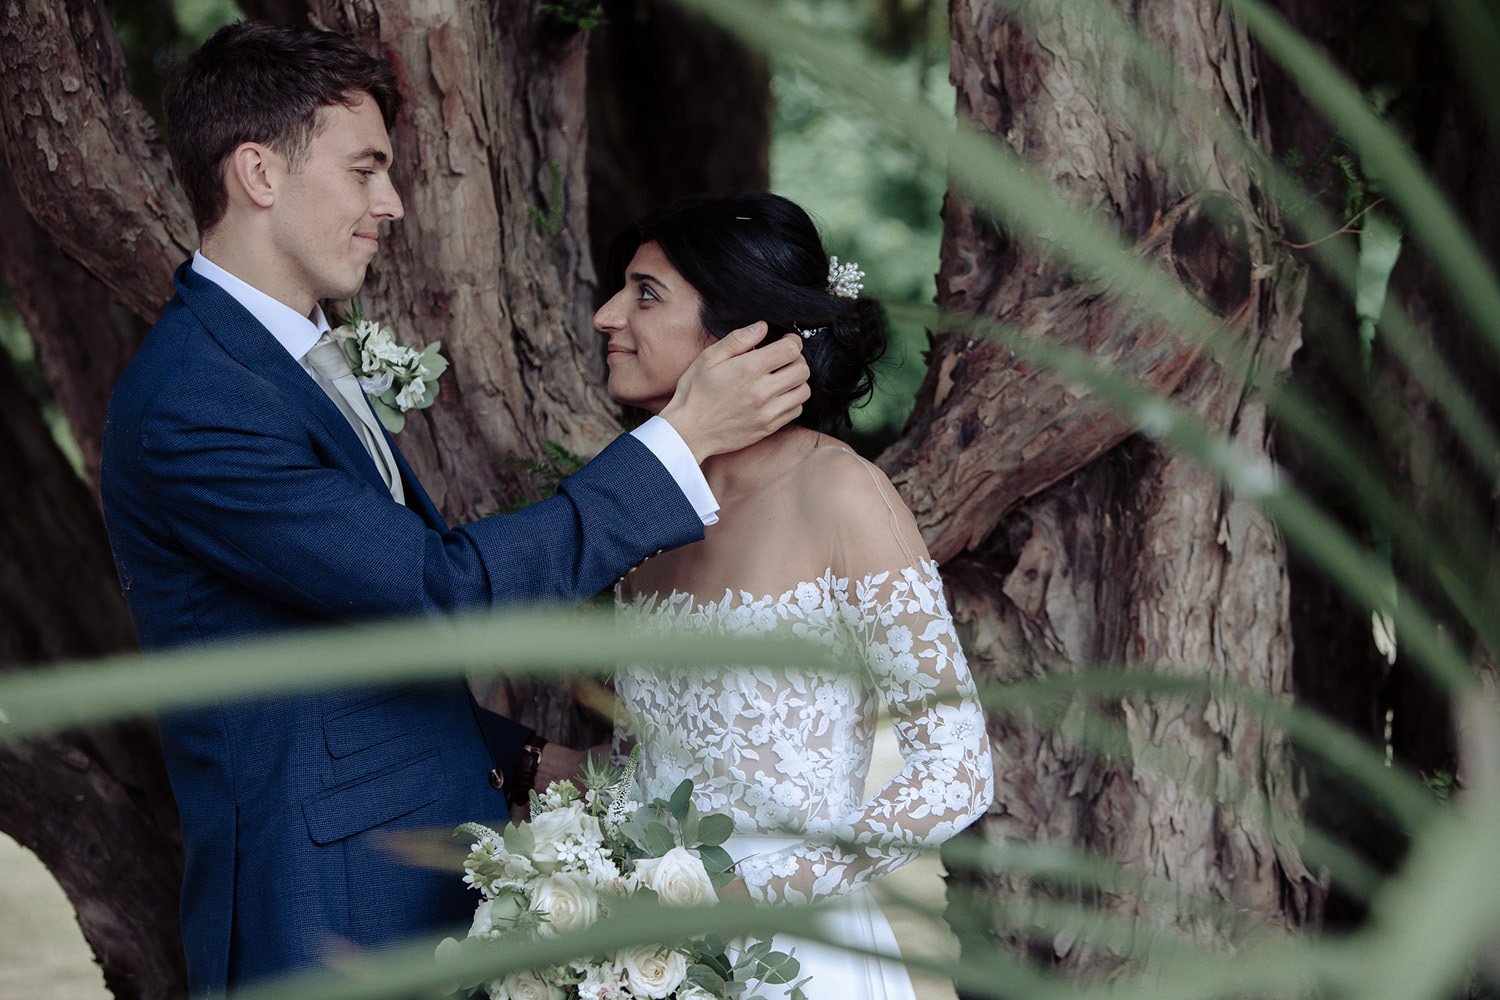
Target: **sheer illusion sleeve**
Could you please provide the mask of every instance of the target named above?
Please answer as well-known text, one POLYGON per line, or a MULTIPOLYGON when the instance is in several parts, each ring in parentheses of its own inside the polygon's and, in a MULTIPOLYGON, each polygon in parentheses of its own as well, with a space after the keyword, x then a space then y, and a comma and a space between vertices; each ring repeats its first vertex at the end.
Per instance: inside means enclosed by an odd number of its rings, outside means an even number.
POLYGON ((929 558, 912 517, 883 475, 852 455, 830 496, 838 502, 827 512, 835 538, 835 587, 843 619, 870 680, 891 715, 904 765, 857 813, 831 829, 829 837, 743 860, 738 869, 752 897, 761 901, 806 902, 837 894, 889 872, 961 831, 985 811, 993 796, 993 770, 983 713, 945 601, 937 566, 929 558))

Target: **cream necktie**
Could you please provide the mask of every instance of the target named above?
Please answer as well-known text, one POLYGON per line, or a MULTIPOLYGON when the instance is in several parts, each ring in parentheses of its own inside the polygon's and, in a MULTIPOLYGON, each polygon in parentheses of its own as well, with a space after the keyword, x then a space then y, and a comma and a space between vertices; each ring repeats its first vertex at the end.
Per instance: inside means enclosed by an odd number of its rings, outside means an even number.
POLYGON ((342 348, 328 333, 324 333, 307 353, 306 358, 319 385, 338 407, 357 434, 397 502, 404 504, 404 492, 393 454, 342 348))

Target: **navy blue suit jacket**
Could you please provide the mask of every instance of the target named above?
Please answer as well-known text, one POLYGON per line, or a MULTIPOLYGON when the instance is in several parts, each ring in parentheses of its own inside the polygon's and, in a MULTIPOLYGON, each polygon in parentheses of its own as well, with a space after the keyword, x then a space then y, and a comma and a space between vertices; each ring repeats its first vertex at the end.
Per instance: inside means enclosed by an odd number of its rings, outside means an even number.
MULTIPOLYGON (((635 438, 621 437, 549 499, 518 513, 450 529, 393 445, 409 505, 396 504, 350 424, 301 366, 228 294, 184 265, 176 274, 177 293, 114 389, 105 434, 100 489, 116 565, 144 650, 248 637, 319 624, 545 600, 579 600, 598 592, 651 552, 702 538, 701 521, 661 464, 635 438)), ((451 682, 222 703, 161 718, 160 725, 186 850, 182 915, 191 991, 196 995, 314 962, 344 942, 365 946, 464 920, 475 903, 455 875, 406 865, 387 849, 390 831, 410 827, 449 828, 463 820, 503 820, 506 803, 486 780, 490 768, 511 769, 529 729, 476 708, 461 680, 451 682)))

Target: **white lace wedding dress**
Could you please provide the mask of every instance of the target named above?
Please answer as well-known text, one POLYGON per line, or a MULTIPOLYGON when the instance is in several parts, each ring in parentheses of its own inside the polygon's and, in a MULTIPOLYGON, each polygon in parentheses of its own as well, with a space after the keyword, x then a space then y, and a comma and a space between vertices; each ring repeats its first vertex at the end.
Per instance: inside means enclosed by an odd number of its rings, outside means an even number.
MULTIPOLYGON (((895 954, 892 929, 867 891, 868 884, 961 830, 982 814, 992 798, 993 774, 984 720, 937 574, 905 509, 882 477, 877 477, 888 509, 874 523, 850 524, 848 538, 777 554, 743 550, 701 571, 671 573, 703 591, 704 579, 744 577, 759 585, 756 592, 727 586, 711 601, 680 591, 636 593, 638 582, 628 576, 615 593, 623 626, 649 633, 686 629, 699 633, 742 636, 797 635, 827 645, 850 671, 735 667, 686 670, 631 666, 617 670, 616 687, 624 720, 616 744, 632 736, 643 749, 638 772, 644 795, 666 797, 685 778, 693 779, 697 808, 732 815, 737 833, 727 846, 753 899, 800 903, 841 896, 828 928, 845 945, 895 954), (872 798, 865 793, 876 713, 882 702, 890 713, 905 764, 872 798), (827 555, 829 563, 859 573, 852 579, 829 570, 802 578, 807 559, 827 555), (782 586, 764 586, 790 566, 795 574, 782 586)), ((912 998, 912 984, 903 966, 808 942, 793 942, 811 1000, 912 998)))

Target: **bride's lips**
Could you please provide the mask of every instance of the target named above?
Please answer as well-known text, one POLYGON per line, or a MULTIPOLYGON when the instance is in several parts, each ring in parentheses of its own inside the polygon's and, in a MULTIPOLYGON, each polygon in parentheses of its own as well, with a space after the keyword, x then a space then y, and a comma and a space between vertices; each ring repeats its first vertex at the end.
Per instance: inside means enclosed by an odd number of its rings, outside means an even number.
POLYGON ((635 354, 635 352, 614 343, 610 343, 607 348, 607 361, 619 356, 635 354))

